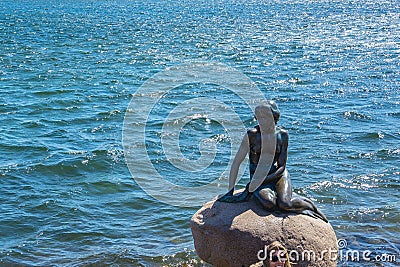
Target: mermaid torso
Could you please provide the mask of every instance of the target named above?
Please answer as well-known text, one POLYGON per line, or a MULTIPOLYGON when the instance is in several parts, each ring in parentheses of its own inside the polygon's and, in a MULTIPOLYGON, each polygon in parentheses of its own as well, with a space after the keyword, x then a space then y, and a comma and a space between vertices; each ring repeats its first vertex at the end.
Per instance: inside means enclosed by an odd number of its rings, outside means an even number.
MULTIPOLYGON (((249 151, 250 171, 250 179, 252 178, 257 167, 261 153, 261 132, 259 126, 257 125, 252 129, 248 130, 247 134, 248 134, 249 143, 250 147, 249 151)), ((275 172, 278 167, 278 160, 281 150, 281 145, 282 145, 280 129, 277 129, 276 134, 276 148, 273 163, 268 174, 275 172)))

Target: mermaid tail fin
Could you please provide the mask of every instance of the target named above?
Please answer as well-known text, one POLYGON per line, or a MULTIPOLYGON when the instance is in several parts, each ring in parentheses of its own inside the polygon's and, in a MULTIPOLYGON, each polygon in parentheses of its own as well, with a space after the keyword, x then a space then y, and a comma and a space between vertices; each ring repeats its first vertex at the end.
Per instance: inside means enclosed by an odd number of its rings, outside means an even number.
POLYGON ((312 217, 321 219, 326 222, 328 223, 328 220, 321 210, 319 210, 311 200, 305 197, 299 195, 293 192, 293 197, 299 197, 303 200, 309 203, 313 208, 313 210, 299 210, 299 214, 300 213, 311 216, 312 217))

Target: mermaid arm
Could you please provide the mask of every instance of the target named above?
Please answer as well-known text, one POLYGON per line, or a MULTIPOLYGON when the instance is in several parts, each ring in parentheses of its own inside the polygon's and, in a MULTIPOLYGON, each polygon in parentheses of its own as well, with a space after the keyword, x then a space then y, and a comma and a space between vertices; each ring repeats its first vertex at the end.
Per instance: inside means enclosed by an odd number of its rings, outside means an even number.
POLYGON ((248 135, 246 134, 243 138, 240 146, 238 152, 237 152, 233 161, 232 164, 229 177, 229 185, 228 190, 230 191, 234 188, 238 173, 241 162, 242 163, 246 156, 249 151, 249 144, 248 135))
POLYGON ((228 192, 220 198, 217 200, 224 202, 237 202, 237 197, 233 196, 234 188, 236 181, 240 165, 242 163, 246 156, 249 151, 249 144, 248 135, 246 134, 243 138, 240 146, 238 152, 237 152, 233 161, 232 164, 229 177, 229 183, 228 192))

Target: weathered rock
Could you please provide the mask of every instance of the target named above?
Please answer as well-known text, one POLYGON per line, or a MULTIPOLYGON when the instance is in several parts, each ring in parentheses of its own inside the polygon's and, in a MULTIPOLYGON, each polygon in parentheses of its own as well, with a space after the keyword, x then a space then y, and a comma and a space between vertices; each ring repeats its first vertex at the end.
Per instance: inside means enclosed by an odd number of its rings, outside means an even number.
POLYGON ((222 203, 214 200, 203 205, 201 209, 195 213, 191 220, 191 226, 196 252, 200 258, 216 267, 236 267, 249 266, 259 262, 258 256, 265 256, 260 251, 275 240, 280 241, 288 250, 292 261, 299 267, 325 267, 337 266, 336 260, 337 254, 337 240, 333 229, 330 224, 318 219, 305 215, 300 214, 271 212, 265 210, 254 200, 241 203, 222 203))

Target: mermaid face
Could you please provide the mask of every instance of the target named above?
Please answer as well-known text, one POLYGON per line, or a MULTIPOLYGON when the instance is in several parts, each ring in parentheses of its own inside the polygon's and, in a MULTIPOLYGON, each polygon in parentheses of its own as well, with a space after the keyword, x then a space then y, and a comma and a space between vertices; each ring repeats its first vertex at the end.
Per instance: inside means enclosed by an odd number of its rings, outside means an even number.
POLYGON ((260 123, 260 120, 265 120, 272 112, 272 115, 275 123, 276 125, 279 120, 280 116, 280 112, 278 107, 276 103, 274 101, 270 100, 256 107, 255 112, 255 117, 260 123))

